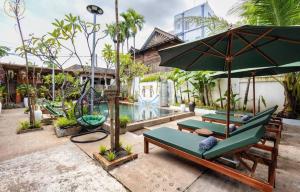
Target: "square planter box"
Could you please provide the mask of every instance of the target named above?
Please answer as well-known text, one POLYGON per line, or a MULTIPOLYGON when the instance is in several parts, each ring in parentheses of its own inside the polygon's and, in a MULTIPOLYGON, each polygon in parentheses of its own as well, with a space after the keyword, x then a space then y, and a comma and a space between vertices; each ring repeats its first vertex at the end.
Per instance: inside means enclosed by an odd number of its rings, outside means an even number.
POLYGON ((120 165, 138 158, 138 154, 131 154, 115 160, 111 161, 111 162, 109 161, 104 157, 98 153, 93 153, 93 155, 94 159, 98 161, 103 168, 104 169, 107 171, 109 171, 120 165))
POLYGON ((81 130, 82 128, 79 126, 71 126, 73 127, 63 128, 55 127, 54 130, 55 128, 55 133, 58 138, 61 137, 62 137, 78 134, 81 130))

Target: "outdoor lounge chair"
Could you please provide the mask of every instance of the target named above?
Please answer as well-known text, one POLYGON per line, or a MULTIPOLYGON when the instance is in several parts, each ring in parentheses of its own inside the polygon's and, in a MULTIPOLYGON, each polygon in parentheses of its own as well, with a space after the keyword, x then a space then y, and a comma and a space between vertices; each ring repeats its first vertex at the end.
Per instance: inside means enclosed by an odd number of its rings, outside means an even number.
POLYGON ((42 105, 43 108, 47 110, 50 114, 52 116, 57 117, 61 117, 65 116, 65 114, 61 109, 57 108, 56 108, 52 106, 47 103, 43 104, 45 105, 42 105))
MULTIPOLYGON (((230 111, 230 115, 234 116, 237 115, 251 115, 249 116, 253 115, 253 113, 240 111, 230 111)), ((225 110, 216 110, 215 113, 218 114, 226 115, 227 113, 227 111, 225 110)))
POLYGON ((249 154, 248 149, 258 143, 265 133, 265 129, 262 125, 220 141, 212 148, 206 151, 199 149, 199 142, 206 138, 200 136, 164 127, 149 131, 144 133, 144 153, 149 153, 149 143, 159 146, 183 158, 191 161, 234 179, 250 186, 262 191, 271 192, 275 183, 275 172, 276 162, 264 159, 264 158, 249 154), (240 164, 245 166, 251 173, 250 175, 243 173, 236 169, 215 161, 214 160, 229 154, 234 155, 240 162, 240 164), (256 169, 257 163, 261 163, 268 166, 268 177, 267 182, 253 177, 253 175, 256 169), (251 167, 243 160, 244 156, 248 156, 253 162, 253 166, 251 167))
MULTIPOLYGON (((278 106, 274 106, 259 113, 252 117, 248 120, 247 121, 243 121, 242 119, 238 117, 230 116, 230 123, 232 123, 236 125, 242 125, 248 123, 250 121, 257 119, 266 114, 269 113, 273 114, 276 110, 278 106)), ((202 116, 203 121, 215 122, 220 123, 226 123, 227 118, 226 115, 218 114, 207 114, 202 116)))
MULTIPOLYGON (((213 132, 213 136, 218 137, 216 138, 224 139, 226 135, 225 136, 226 125, 213 123, 205 122, 197 120, 189 119, 191 120, 187 120, 179 122, 177 123, 179 131, 186 130, 190 132, 194 132, 195 130, 204 128, 209 130, 209 131, 213 132)), ((267 148, 267 152, 271 152, 270 155, 271 155, 271 159, 273 159, 277 158, 278 154, 278 149, 280 141, 280 131, 282 130, 277 130, 266 128, 266 131, 264 135, 261 140, 261 144, 259 145, 265 145, 267 140, 273 142, 273 146, 272 147, 264 146, 264 148, 267 148)), ((239 127, 234 131, 228 134, 231 137, 238 134, 261 125, 266 126, 271 118, 271 114, 267 114, 258 119, 250 121, 246 124, 243 125, 239 127)))

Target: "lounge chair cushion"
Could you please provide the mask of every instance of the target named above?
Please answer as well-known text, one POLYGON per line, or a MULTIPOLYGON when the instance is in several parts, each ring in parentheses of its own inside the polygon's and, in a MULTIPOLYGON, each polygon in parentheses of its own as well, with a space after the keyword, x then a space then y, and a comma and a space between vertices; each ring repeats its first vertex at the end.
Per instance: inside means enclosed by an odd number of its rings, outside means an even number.
MULTIPOLYGON (((270 108, 262 112, 258 113, 254 116, 248 120, 246 121, 244 121, 240 118, 235 117, 231 116, 230 117, 230 122, 233 123, 244 124, 257 119, 267 114, 273 114, 276 110, 278 106, 277 105, 275 106, 270 108)), ((202 116, 204 118, 217 120, 226 122, 227 118, 226 115, 218 114, 207 114, 202 116)))
POLYGON ((145 132, 143 135, 149 138, 172 147, 180 150, 198 157, 202 158, 202 154, 206 151, 204 150, 199 149, 199 143, 203 140, 207 138, 205 137, 199 136, 194 134, 183 132, 173 129, 165 127, 164 127, 145 132))
POLYGON ((203 155, 205 159, 210 159, 215 158, 221 156, 226 153, 228 153, 234 150, 249 146, 259 142, 260 140, 263 136, 265 132, 265 130, 264 126, 259 126, 252 129, 243 132, 218 142, 218 144, 211 149, 205 152, 203 155))
POLYGON ((224 154, 234 150, 246 147, 253 144, 258 143, 264 134, 265 130, 264 126, 259 126, 252 129, 218 142, 214 147, 207 151, 201 150, 198 146, 201 141, 205 139, 205 137, 199 136, 194 134, 183 132, 173 129, 164 127, 149 131, 145 132, 143 135, 146 137, 154 140, 182 151, 198 157, 203 158, 210 159, 222 156, 224 154))
POLYGON ((222 134, 224 134, 224 130, 225 126, 221 124, 217 124, 213 123, 205 122, 197 120, 190 119, 188 120, 182 121, 177 123, 178 126, 180 126, 188 128, 194 130, 202 128, 210 129, 209 130, 215 133, 222 134))

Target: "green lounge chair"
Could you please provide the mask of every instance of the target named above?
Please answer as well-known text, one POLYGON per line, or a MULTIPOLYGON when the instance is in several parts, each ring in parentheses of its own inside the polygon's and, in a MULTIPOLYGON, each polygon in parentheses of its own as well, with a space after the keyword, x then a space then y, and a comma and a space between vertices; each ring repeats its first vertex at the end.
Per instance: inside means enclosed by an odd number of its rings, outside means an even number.
MULTIPOLYGON (((230 115, 233 116, 238 114, 239 115, 248 115, 252 116, 253 114, 254 113, 239 111, 230 111, 230 115)), ((227 111, 225 110, 216 110, 215 113, 217 114, 221 114, 226 115, 227 113, 227 111)))
MULTIPOLYGON (((230 116, 230 123, 232 123, 236 125, 242 125, 248 123, 248 122, 259 118, 265 115, 266 114, 272 114, 276 111, 278 106, 274 106, 262 112, 261 112, 254 116, 249 119, 250 120, 244 121, 240 118, 232 116, 230 116)), ((202 116, 203 121, 215 122, 222 123, 226 123, 227 117, 226 115, 218 114, 207 114, 202 116)))
POLYGON ((257 157, 253 162, 255 166, 250 170, 252 174, 249 175, 213 160, 229 154, 235 155, 247 169, 250 169, 249 165, 246 166, 242 154, 248 153, 248 149, 259 142, 265 133, 265 129, 263 126, 259 126, 218 142, 216 146, 206 151, 199 149, 199 142, 206 138, 200 136, 164 127, 149 131, 144 133, 144 152, 149 154, 149 143, 159 146, 181 157, 189 160, 220 173, 228 176, 243 183, 262 191, 272 192, 275 181, 275 172, 276 162, 269 161, 267 164, 263 157, 257 157), (255 171, 256 165, 259 162, 264 162, 264 164, 268 166, 268 181, 263 181, 253 177, 252 175, 255 171))
POLYGON ((46 103, 43 105, 43 109, 44 107, 52 116, 57 117, 61 117, 65 116, 65 113, 60 109, 54 107, 46 103))
MULTIPOLYGON (((223 138, 225 137, 226 125, 222 124, 211 123, 197 120, 189 119, 191 120, 187 120, 183 121, 177 123, 179 131, 180 130, 187 130, 191 132, 193 132, 198 129, 204 128, 209 130, 215 134, 213 135, 220 136, 223 138)), ((247 123, 239 127, 234 131, 230 133, 229 132, 229 136, 232 136, 240 133, 249 129, 254 128, 260 125, 267 125, 271 117, 271 114, 267 114, 257 119, 250 121, 247 123)))

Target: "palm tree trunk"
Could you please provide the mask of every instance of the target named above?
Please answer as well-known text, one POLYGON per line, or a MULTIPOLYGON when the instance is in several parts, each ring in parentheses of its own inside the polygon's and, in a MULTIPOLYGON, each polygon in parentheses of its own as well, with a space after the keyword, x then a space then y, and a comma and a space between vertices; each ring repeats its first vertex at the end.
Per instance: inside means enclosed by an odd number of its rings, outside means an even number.
POLYGON ((248 99, 249 90, 250 86, 251 77, 249 77, 247 83, 247 85, 244 98, 243 105, 243 110, 246 110, 248 99))
POLYGON ((183 102, 183 99, 181 86, 179 86, 179 90, 181 102, 183 102))
POLYGON ((219 95, 221 106, 221 108, 224 108, 222 97, 221 87, 220 82, 220 80, 218 80, 218 85, 219 95))
POLYGON ((127 52, 129 52, 129 38, 126 38, 127 44, 127 52))
POLYGON ((174 87, 173 85, 174 89, 174 93, 175 99, 175 104, 178 103, 177 95, 176 90, 176 85, 174 81, 174 87))
POLYGON ((136 55, 135 51, 136 53, 135 46, 135 33, 133 36, 133 42, 134 46, 133 44, 134 48, 134 63, 135 65, 135 61, 136 57, 135 59, 136 55))
POLYGON ((206 98, 207 104, 209 107, 210 105, 210 104, 208 92, 208 86, 206 85, 204 85, 206 98))
POLYGON ((190 97, 189 86, 189 82, 187 80, 187 89, 188 93, 187 91, 188 98, 188 102, 190 102, 190 97))

